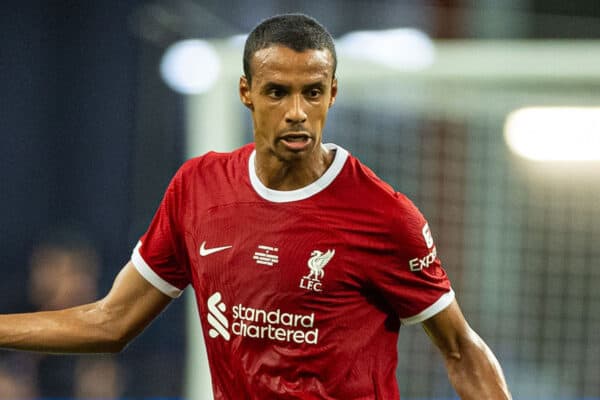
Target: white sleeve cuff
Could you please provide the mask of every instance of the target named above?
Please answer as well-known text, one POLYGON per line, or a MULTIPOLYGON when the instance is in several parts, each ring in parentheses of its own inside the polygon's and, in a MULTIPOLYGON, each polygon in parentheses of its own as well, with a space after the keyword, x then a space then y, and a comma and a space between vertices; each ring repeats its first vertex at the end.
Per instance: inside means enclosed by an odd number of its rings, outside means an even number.
POLYGON ((154 270, 152 270, 140 254, 139 249, 142 243, 140 241, 133 250, 131 260, 137 271, 150 283, 160 291, 171 298, 177 298, 182 294, 183 290, 180 289, 161 278, 154 270))
POLYGON ((404 325, 412 325, 417 323, 422 322, 432 317, 443 310, 450 305, 453 301, 455 297, 454 291, 451 288, 450 291, 444 294, 434 303, 419 313, 413 316, 405 318, 401 318, 401 323, 404 325))

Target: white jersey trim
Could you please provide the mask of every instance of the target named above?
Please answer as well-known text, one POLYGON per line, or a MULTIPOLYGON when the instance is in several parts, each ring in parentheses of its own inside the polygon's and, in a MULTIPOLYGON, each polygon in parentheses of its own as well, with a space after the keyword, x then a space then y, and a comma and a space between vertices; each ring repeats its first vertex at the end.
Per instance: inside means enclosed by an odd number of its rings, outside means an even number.
POLYGON ((404 325, 412 325, 417 323, 422 322, 432 317, 446 308, 452 303, 455 297, 455 293, 451 288, 450 291, 444 294, 434 303, 418 314, 407 318, 401 318, 401 323, 404 325))
POLYGON ((333 181, 340 173, 348 157, 348 151, 337 145, 332 143, 322 144, 329 150, 335 150, 335 154, 333 162, 321 177, 314 182, 300 189, 285 191, 274 190, 267 187, 262 183, 256 174, 255 165, 255 161, 256 149, 251 154, 249 160, 249 175, 251 184, 254 189, 263 199, 274 202, 279 203, 297 201, 306 199, 318 193, 330 185, 333 181))
POLYGON ((137 271, 150 283, 160 291, 171 298, 176 298, 180 296, 183 291, 163 279, 155 272, 150 267, 144 260, 139 251, 142 244, 140 240, 133 250, 131 260, 137 271))

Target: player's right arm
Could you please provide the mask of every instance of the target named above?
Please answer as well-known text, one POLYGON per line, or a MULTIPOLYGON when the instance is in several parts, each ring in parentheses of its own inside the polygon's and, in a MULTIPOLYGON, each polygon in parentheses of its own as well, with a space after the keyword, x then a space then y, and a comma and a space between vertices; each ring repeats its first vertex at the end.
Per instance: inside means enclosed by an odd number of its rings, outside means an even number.
POLYGON ((96 302, 62 310, 30 313, 0 315, 0 347, 11 349, 58 353, 99 353, 120 351, 152 321, 168 304, 172 298, 162 293, 140 275, 130 261, 118 274, 109 293, 103 298, 96 302))

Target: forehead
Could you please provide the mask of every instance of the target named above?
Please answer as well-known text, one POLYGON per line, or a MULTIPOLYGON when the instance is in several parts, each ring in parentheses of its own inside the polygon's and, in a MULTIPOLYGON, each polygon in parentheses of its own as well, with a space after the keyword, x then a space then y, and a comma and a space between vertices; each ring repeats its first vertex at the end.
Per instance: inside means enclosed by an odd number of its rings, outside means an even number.
POLYGON ((279 45, 274 45, 255 52, 250 62, 253 81, 293 80, 297 79, 316 80, 331 80, 333 72, 333 58, 328 49, 318 50, 309 49, 299 52, 287 47, 279 45))

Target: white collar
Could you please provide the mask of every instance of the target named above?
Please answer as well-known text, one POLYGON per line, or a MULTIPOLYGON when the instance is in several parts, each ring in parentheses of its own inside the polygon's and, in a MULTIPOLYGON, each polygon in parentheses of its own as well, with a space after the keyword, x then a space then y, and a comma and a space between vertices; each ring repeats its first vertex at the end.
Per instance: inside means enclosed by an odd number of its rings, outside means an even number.
POLYGON ((335 150, 334 159, 332 163, 321 177, 307 186, 298 189, 287 191, 274 190, 267 187, 261 182, 256 173, 255 164, 256 149, 252 151, 248 162, 250 182, 255 191, 264 199, 273 202, 280 203, 304 200, 318 193, 328 187, 339 174, 343 167, 348 156, 348 151, 333 143, 322 144, 329 150, 335 150))

